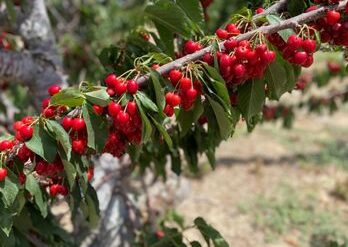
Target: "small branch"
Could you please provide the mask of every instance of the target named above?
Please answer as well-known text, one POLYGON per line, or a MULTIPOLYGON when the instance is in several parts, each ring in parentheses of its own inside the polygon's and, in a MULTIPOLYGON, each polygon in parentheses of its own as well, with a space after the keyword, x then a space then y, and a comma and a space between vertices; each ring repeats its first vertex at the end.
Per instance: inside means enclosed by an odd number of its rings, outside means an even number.
POLYGON ((275 3, 264 11, 263 13, 257 14, 253 16, 253 20, 256 20, 261 17, 271 14, 278 13, 285 9, 287 5, 288 0, 279 0, 279 1, 275 3))
MULTIPOLYGON (((339 11, 344 10, 348 0, 345 0, 336 5, 325 7, 321 7, 316 10, 306 13, 304 13, 276 24, 266 26, 262 26, 256 29, 240 35, 235 38, 239 41, 246 40, 252 38, 255 33, 271 34, 286 29, 291 28, 295 28, 299 25, 312 22, 325 16, 326 12, 329 10, 335 10, 339 11)), ((209 46, 192 54, 187 55, 172 62, 164 65, 157 69, 156 71, 161 74, 169 73, 172 69, 179 68, 186 63, 197 60, 202 57, 205 53, 210 52, 213 48, 213 46, 209 46)), ((140 86, 144 86, 151 75, 147 74, 138 78, 137 82, 140 86)), ((224 50, 224 42, 219 43, 220 49, 224 50)))

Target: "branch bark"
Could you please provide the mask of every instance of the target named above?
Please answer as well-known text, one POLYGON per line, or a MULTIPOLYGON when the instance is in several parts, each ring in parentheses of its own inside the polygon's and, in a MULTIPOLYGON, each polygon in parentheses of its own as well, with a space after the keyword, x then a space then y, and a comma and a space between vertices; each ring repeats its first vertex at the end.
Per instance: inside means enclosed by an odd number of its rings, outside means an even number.
MULTIPOLYGON (((321 7, 316 10, 293 17, 283 21, 277 24, 262 26, 256 29, 240 35, 235 38, 239 41, 250 39, 256 33, 270 34, 275 33, 282 30, 290 28, 296 28, 297 26, 317 20, 325 16, 326 12, 329 10, 335 10, 339 11, 344 10, 348 0, 343 0, 345 1, 340 1, 338 5, 334 5, 326 7, 321 7)), ((207 46, 207 47, 194 53, 185 56, 162 66, 156 70, 158 73, 163 74, 169 73, 172 69, 179 68, 183 66, 186 63, 197 60, 202 57, 205 53, 210 52, 213 48, 213 46, 207 46)), ((150 77, 151 75, 147 74, 140 77, 136 80, 140 87, 144 86, 150 77)), ((225 41, 219 43, 220 49, 224 50, 224 45, 225 41)))

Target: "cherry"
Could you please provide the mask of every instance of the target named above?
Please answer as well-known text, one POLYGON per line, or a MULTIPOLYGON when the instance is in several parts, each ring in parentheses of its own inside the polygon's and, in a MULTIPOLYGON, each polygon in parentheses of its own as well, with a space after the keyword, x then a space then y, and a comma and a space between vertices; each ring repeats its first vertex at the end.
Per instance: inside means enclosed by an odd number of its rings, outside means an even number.
POLYGON ((181 79, 180 82, 180 89, 184 92, 191 88, 192 86, 192 82, 190 78, 185 77, 181 79))
POLYGON ((341 65, 338 63, 333 61, 329 61, 327 64, 328 68, 331 73, 337 73, 341 71, 341 65))
POLYGON ((197 90, 193 88, 192 88, 188 90, 187 89, 186 95, 188 100, 193 101, 196 99, 197 95, 197 90))
POLYGON ((209 53, 205 53, 202 58, 203 61, 210 65, 213 65, 214 63, 214 59, 213 55, 209 53))
POLYGON ((25 141, 31 139, 33 135, 34 130, 33 129, 31 126, 25 126, 21 127, 19 131, 20 135, 25 141))
POLYGON ((257 8, 255 12, 257 13, 255 14, 260 14, 264 12, 265 10, 264 9, 260 7, 261 8, 257 8))
POLYGON ((81 155, 83 155, 85 153, 86 149, 86 141, 83 139, 75 139, 77 140, 73 140, 72 145, 72 150, 77 153, 81 155))
POLYGON ((61 91, 61 87, 55 84, 55 85, 50 86, 48 90, 48 93, 52 96, 60 92, 61 91))
POLYGON ((307 39, 303 41, 302 46, 303 50, 308 53, 314 53, 316 49, 316 41, 311 39, 307 39))
POLYGON ((114 91, 116 94, 121 96, 122 95, 127 91, 127 85, 124 83, 119 83, 115 85, 114 90, 114 91))
POLYGON ((299 48, 299 46, 300 48, 302 44, 302 40, 301 38, 294 34, 294 35, 289 36, 288 40, 287 41, 287 46, 291 49, 295 50, 299 48))
POLYGON ((308 56, 306 52, 296 52, 293 58, 294 63, 300 65, 304 65, 302 64, 306 63, 308 56))
POLYGON ((114 102, 110 102, 112 103, 109 103, 108 108, 108 112, 110 116, 115 118, 121 110, 122 108, 120 104, 114 102))
POLYGON ((121 124, 122 125, 124 125, 128 123, 130 119, 130 118, 129 114, 121 110, 117 115, 117 122, 121 124))
POLYGON ((246 73, 246 69, 244 65, 242 64, 236 64, 233 68, 234 73, 236 76, 237 77, 243 77, 246 73))
POLYGON ((224 44, 224 46, 226 50, 231 52, 232 51, 238 46, 238 41, 236 39, 232 38, 229 38, 231 39, 226 40, 224 44))
POLYGON ((164 109, 164 113, 169 117, 172 117, 174 114, 174 108, 171 106, 170 105, 166 105, 164 109))
POLYGON ((257 45, 255 49, 256 53, 260 56, 264 54, 267 50, 267 45, 263 44, 258 44, 260 45, 257 45))
POLYGON ((246 59, 246 55, 249 50, 246 46, 241 46, 241 45, 236 49, 236 53, 235 54, 238 59, 246 59))
POLYGON ((95 111, 96 115, 102 115, 104 112, 104 108, 98 105, 93 105, 94 113, 95 111))
POLYGON ((226 29, 228 33, 232 36, 236 36, 240 34, 240 31, 235 24, 231 23, 227 25, 225 29, 226 29))
POLYGON ((66 131, 69 131, 71 128, 73 123, 73 119, 69 117, 68 118, 67 116, 63 118, 61 124, 66 131))
POLYGON ((231 65, 231 57, 227 54, 222 54, 219 59, 220 68, 223 70, 225 69, 231 65))
POLYGON ((137 82, 133 80, 129 80, 127 83, 127 90, 129 94, 136 94, 136 93, 138 90, 138 86, 137 82))
POLYGON ((302 65, 302 66, 307 68, 311 66, 313 64, 314 60, 313 56, 312 55, 308 55, 306 62, 302 65))
POLYGON ((174 69, 175 70, 171 70, 169 73, 169 78, 173 85, 176 86, 179 81, 183 76, 182 72, 178 70, 174 69))
POLYGON ((109 74, 104 80, 108 88, 109 87, 115 87, 117 83, 118 84, 120 83, 116 75, 114 74, 109 74))
POLYGON ((47 164, 48 166, 47 162, 43 161, 40 161, 36 163, 35 170, 38 175, 43 175, 45 174, 47 169, 47 164))
POLYGON ((60 191, 60 185, 58 184, 54 184, 50 186, 49 189, 50 194, 52 197, 56 197, 60 191))
POLYGON ((13 146, 14 145, 12 141, 8 140, 3 140, 5 141, 1 141, 0 144, 0 152, 3 151, 5 151, 11 149, 13 146))
POLYGON ((50 102, 50 98, 45 98, 47 99, 42 100, 41 105, 43 110, 44 109, 45 109, 49 106, 50 102))
POLYGON ((72 120, 72 126, 71 126, 74 131, 80 131, 84 130, 85 126, 86 126, 85 123, 84 119, 82 118, 76 118, 72 120))
POLYGON ((132 116, 136 114, 137 112, 137 104, 133 101, 131 101, 127 103, 127 112, 130 113, 128 114, 132 116))
POLYGON ((20 172, 18 176, 18 180, 21 185, 23 185, 26 181, 26 175, 22 172, 20 172))
POLYGON ((22 122, 26 125, 30 125, 34 120, 32 116, 27 116, 23 118, 22 117, 22 122))
POLYGON ((184 48, 185 53, 190 54, 195 52, 201 49, 203 47, 200 44, 191 40, 190 40, 185 43, 184 48))
POLYGON ((92 180, 94 176, 94 167, 89 167, 87 171, 87 177, 89 182, 92 181, 92 180))
POLYGON ((44 117, 49 119, 50 118, 51 118, 55 116, 55 109, 52 107, 47 107, 49 108, 44 109, 43 114, 44 117))
POLYGON ((326 17, 327 22, 329 25, 333 25, 337 23, 340 19, 341 18, 341 14, 339 12, 332 10, 327 12, 326 17))
POLYGON ((13 124, 13 128, 15 131, 19 131, 20 128, 24 126, 24 123, 21 121, 17 121, 13 124))
POLYGON ((109 88, 105 91, 107 91, 108 95, 112 97, 113 96, 116 94, 115 90, 111 88, 109 88))
POLYGON ((227 39, 229 35, 228 31, 220 28, 216 30, 216 34, 219 39, 227 39))
POLYGON ((0 168, 0 182, 4 181, 7 176, 8 171, 6 171, 8 170, 4 168, 0 168))
POLYGON ((171 101, 172 104, 170 105, 173 107, 177 106, 181 104, 181 97, 179 95, 175 94, 173 94, 171 101))
POLYGON ((276 55, 274 51, 265 51, 262 55, 262 60, 267 63, 271 63, 272 62, 276 59, 276 55))

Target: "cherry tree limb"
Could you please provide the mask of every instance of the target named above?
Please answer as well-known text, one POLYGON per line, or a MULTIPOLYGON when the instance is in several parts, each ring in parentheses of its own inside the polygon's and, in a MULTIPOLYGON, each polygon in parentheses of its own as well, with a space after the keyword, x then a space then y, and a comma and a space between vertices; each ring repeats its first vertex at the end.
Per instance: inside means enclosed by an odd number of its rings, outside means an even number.
MULTIPOLYGON (((303 24, 312 22, 321 18, 324 17, 329 10, 334 10, 339 11, 344 10, 348 0, 338 2, 340 4, 329 6, 319 8, 310 12, 301 14, 297 16, 287 19, 279 23, 260 27, 256 29, 240 35, 235 38, 239 41, 243 40, 247 40, 253 37, 257 33, 270 34, 275 33, 282 30, 291 28, 293 29, 303 24)), ((203 49, 191 54, 187 55, 162 66, 156 70, 159 74, 164 74, 169 73, 173 69, 182 67, 186 63, 200 59, 205 53, 210 52, 213 48, 212 44, 203 49)), ((151 75, 147 74, 140 77, 136 80, 139 86, 144 86, 151 75)), ((225 40, 219 43, 220 49, 224 50, 224 46, 225 40)))
POLYGON ((263 13, 257 14, 253 16, 253 20, 255 20, 261 17, 271 14, 278 13, 285 9, 287 5, 288 1, 289 0, 279 0, 279 1, 275 3, 265 10, 263 13))

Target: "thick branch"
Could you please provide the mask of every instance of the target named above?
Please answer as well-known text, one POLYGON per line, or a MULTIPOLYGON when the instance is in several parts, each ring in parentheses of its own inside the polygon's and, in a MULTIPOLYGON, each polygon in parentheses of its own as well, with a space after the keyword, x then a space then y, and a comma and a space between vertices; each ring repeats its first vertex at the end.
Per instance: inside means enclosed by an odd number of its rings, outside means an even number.
MULTIPOLYGON (((326 12, 329 10, 335 10, 339 11, 344 10, 348 0, 345 0, 336 5, 325 7, 321 7, 316 10, 296 16, 292 18, 283 21, 277 24, 270 25, 266 26, 262 26, 256 29, 240 35, 235 38, 239 41, 246 40, 252 38, 254 34, 260 32, 264 34, 270 34, 278 32, 278 31, 290 28, 296 28, 297 26, 317 20, 325 16, 326 12)), ((186 63, 197 60, 202 57, 205 53, 210 52, 213 48, 213 46, 209 46, 192 54, 187 55, 172 62, 164 65, 156 70, 161 74, 165 74, 169 72, 173 69, 182 67, 186 63)), ((147 74, 140 77, 136 80, 140 86, 144 86, 151 75, 147 74)), ((219 44, 219 45, 222 50, 224 49, 224 41, 219 44)))

